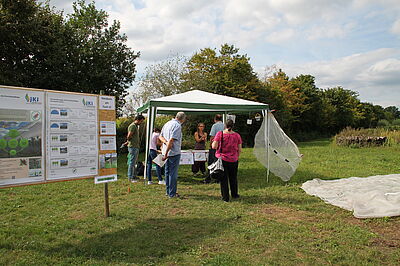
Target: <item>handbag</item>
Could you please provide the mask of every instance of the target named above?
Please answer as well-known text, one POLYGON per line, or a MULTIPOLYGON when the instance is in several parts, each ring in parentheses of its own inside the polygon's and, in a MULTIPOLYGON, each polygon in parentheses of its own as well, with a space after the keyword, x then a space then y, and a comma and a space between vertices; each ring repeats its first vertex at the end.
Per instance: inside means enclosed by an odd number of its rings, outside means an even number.
MULTIPOLYGON (((220 180, 224 175, 224 169, 222 159, 222 155, 215 161, 215 162, 208 166, 209 171, 210 169, 210 174, 211 178, 218 180, 220 180)), ((221 144, 219 150, 220 154, 222 154, 223 137, 223 132, 220 133, 222 133, 221 140, 221 144)))

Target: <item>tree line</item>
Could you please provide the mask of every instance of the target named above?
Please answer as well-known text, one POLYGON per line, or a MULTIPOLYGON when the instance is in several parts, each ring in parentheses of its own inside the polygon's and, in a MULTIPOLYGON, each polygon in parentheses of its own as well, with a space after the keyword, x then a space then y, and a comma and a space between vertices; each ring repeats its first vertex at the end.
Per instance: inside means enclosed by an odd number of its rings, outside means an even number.
MULTIPOLYGON (((153 97, 160 97, 195 89, 269 104, 280 124, 287 133, 300 139, 331 135, 335 134, 345 127, 364 128, 377 127, 380 123, 387 124, 394 122, 399 122, 400 112, 396 106, 384 107, 361 101, 357 92, 339 86, 325 89, 318 88, 315 83, 315 77, 305 74, 290 78, 283 70, 273 67, 268 68, 262 77, 256 74, 250 63, 250 59, 247 55, 239 53, 239 49, 232 45, 224 44, 219 49, 205 48, 195 53, 189 58, 177 55, 156 64, 147 67, 136 92, 134 98, 142 103, 153 97)), ((253 114, 247 114, 242 117, 251 116, 253 114)))

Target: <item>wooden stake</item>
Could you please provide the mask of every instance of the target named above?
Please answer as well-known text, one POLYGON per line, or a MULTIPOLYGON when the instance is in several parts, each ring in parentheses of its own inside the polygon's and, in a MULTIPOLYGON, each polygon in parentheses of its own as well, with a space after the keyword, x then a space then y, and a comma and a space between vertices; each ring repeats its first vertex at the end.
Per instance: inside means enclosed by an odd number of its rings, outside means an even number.
POLYGON ((109 204, 108 187, 108 183, 104 183, 104 189, 105 205, 105 217, 109 217, 110 215, 109 204))

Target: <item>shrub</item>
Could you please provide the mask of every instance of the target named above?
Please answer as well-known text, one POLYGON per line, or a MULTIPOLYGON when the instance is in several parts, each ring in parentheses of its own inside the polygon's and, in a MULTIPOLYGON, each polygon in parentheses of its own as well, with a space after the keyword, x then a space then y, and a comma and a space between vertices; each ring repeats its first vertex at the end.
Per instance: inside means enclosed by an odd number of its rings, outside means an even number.
POLYGON ((367 129, 355 129, 348 127, 335 136, 334 139, 335 143, 339 146, 358 147, 368 147, 388 145, 398 145, 400 142, 400 131, 396 130, 388 130, 383 128, 367 129))
POLYGON ((377 123, 378 128, 379 127, 383 127, 390 126, 390 122, 388 120, 384 119, 381 120, 380 119, 377 123))
POLYGON ((400 119, 396 119, 392 121, 392 125, 395 126, 400 126, 400 119))

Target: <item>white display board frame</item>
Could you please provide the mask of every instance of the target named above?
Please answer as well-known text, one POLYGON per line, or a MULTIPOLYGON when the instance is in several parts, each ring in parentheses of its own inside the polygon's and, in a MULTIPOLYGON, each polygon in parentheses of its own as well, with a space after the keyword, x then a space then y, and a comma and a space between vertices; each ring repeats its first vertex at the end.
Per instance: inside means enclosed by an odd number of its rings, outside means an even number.
MULTIPOLYGON (((1 105, 0 112, 3 107, 13 110, 27 110, 27 106, 21 102, 24 101, 31 107, 34 106, 41 111, 42 124, 41 131, 41 153, 40 160, 42 172, 42 176, 34 178, 28 176, 27 178, 0 178, 0 188, 12 187, 55 182, 93 178, 99 175, 99 113, 100 109, 112 110, 112 104, 115 103, 115 98, 111 96, 59 91, 54 91, 38 89, 17 87, 0 85, 0 101, 1 105), (62 125, 63 128, 58 130, 65 130, 70 126, 76 126, 84 121, 84 118, 80 119, 55 119, 51 118, 50 110, 54 105, 49 102, 50 97, 59 95, 70 103, 88 105, 93 105, 94 115, 91 122, 95 124, 91 132, 94 140, 90 146, 95 150, 91 156, 94 160, 92 172, 89 168, 85 170, 70 168, 69 172, 51 173, 49 165, 53 159, 62 159, 60 154, 56 156, 50 152, 56 153, 57 147, 60 153, 67 150, 73 149, 73 145, 66 147, 62 145, 49 145, 53 133, 50 129, 51 124, 48 123, 58 120, 61 128, 61 123, 68 123, 62 125), (102 108, 100 108, 100 97, 103 97, 102 104, 102 108), (16 104, 15 100, 20 101, 20 105, 16 104), (50 151, 52 147, 56 149, 50 151)), ((60 105, 58 110, 65 109, 66 105, 60 105)), ((83 132, 75 131, 68 134, 79 134, 83 132)), ((0 117, 0 123, 5 120, 0 117)), ((84 106, 81 110, 88 110, 84 106)), ((0 158, 0 162, 5 159, 8 158, 0 158)), ((20 157, 16 157, 12 159, 17 159, 20 157)))

